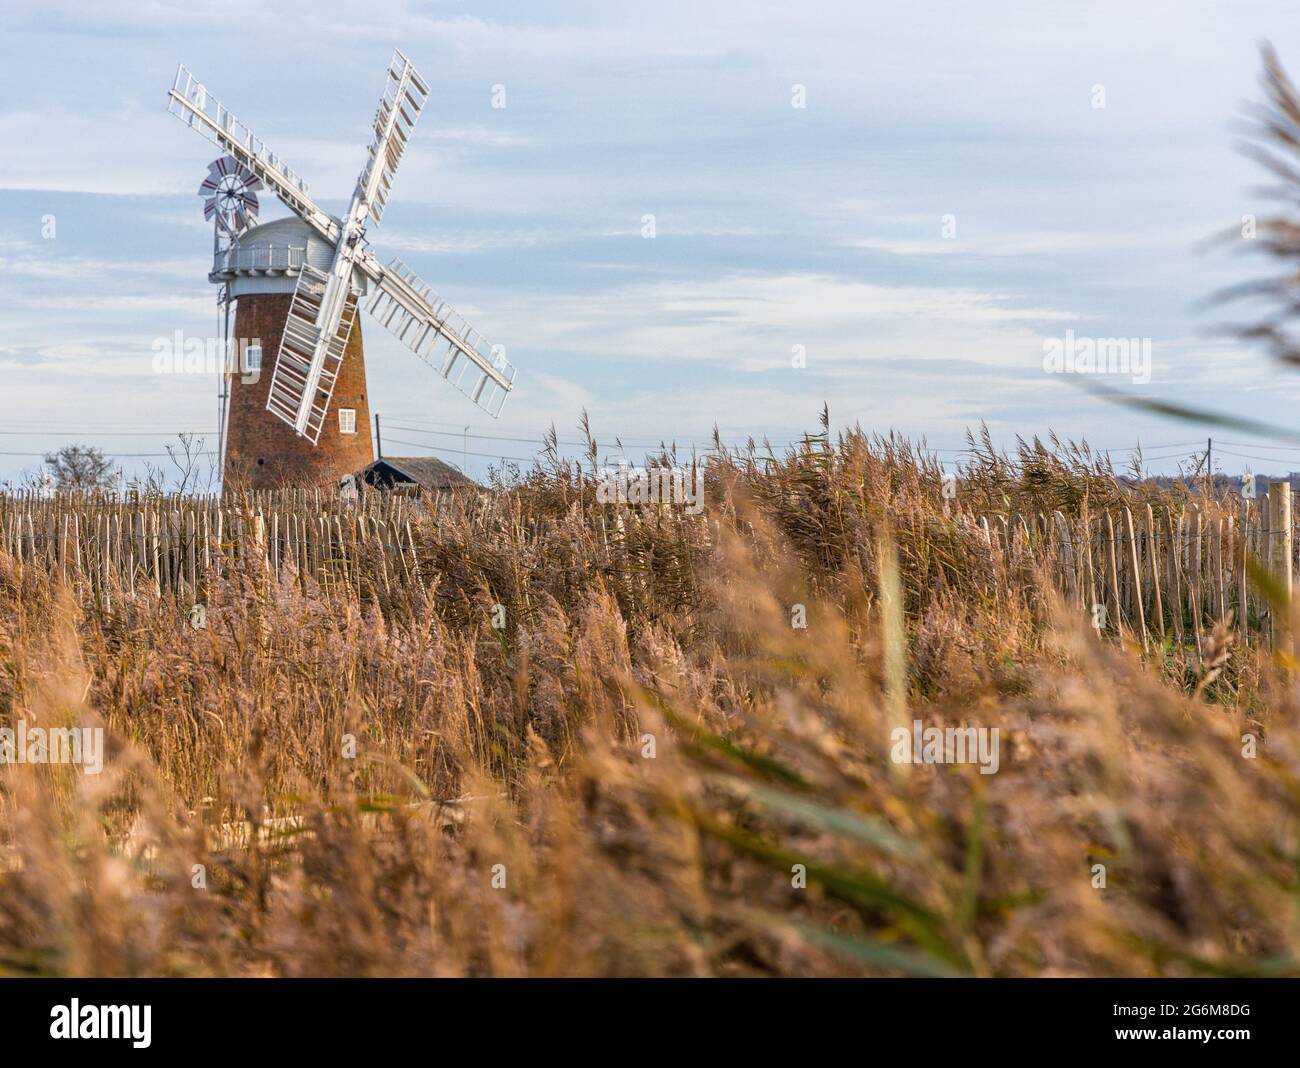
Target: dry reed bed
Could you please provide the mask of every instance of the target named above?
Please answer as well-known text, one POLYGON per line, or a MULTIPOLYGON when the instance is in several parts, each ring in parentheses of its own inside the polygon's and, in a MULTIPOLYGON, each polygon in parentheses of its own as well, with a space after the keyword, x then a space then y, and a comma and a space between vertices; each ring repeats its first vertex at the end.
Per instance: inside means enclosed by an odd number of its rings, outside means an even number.
POLYGON ((191 626, 189 599, 111 569, 91 584, 33 557, 0 552, 0 714, 8 721, 105 724, 110 756, 101 776, 20 764, 0 771, 0 831, 16 861, 0 883, 0 968, 23 974, 1148 974, 1296 972, 1300 739, 1287 652, 1244 647, 1210 596, 1197 614, 1164 603, 1160 619, 1189 629, 1143 647, 1133 626, 1098 641, 1057 550, 1044 552, 1037 515, 1077 525, 1106 515, 1219 516, 1219 504, 1128 485, 1093 457, 1033 443, 1012 459, 978 450, 953 502, 943 500, 939 468, 904 442, 848 436, 778 457, 751 452, 712 462, 706 513, 597 507, 590 478, 571 467, 535 471, 513 487, 401 513, 402 541, 348 537, 344 578, 308 573, 298 555, 235 551, 193 582, 207 610, 206 627, 191 626), (1001 769, 891 763, 890 730, 912 722, 999 728, 1001 769), (430 801, 479 797, 459 827, 419 817, 430 801), (1002 535, 977 516, 1035 516, 1002 535), (254 831, 231 845, 220 829, 243 822, 254 831), (148 862, 116 843, 147 842, 148 862), (1243 757, 1243 734, 1258 739, 1257 756, 1243 757))

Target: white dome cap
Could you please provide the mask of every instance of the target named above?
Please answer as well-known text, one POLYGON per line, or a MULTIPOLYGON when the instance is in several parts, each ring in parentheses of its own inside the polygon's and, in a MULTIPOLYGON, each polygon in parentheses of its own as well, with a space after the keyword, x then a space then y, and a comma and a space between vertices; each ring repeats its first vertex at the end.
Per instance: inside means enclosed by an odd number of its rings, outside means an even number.
MULTIPOLYGON (((333 249, 314 229, 297 217, 291 216, 259 225, 244 232, 231 248, 217 253, 209 280, 215 283, 230 283, 232 297, 256 293, 292 293, 296 286, 300 267, 304 259, 308 265, 322 272, 328 272, 333 259, 333 249)), ((360 291, 365 292, 367 279, 357 270, 353 280, 360 291)))

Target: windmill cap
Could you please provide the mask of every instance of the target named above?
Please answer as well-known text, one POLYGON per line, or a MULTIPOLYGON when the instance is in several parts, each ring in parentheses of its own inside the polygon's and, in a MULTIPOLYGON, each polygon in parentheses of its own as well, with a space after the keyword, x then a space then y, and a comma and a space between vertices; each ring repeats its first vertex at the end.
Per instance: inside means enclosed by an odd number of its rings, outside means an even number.
MULTIPOLYGON (((296 217, 287 217, 261 224, 244 232, 231 247, 217 251, 209 278, 212 283, 230 284, 232 298, 255 293, 293 293, 303 261, 320 272, 329 272, 335 249, 310 226, 296 217)), ((365 292, 368 279, 358 270, 354 275, 354 283, 360 291, 365 292)))

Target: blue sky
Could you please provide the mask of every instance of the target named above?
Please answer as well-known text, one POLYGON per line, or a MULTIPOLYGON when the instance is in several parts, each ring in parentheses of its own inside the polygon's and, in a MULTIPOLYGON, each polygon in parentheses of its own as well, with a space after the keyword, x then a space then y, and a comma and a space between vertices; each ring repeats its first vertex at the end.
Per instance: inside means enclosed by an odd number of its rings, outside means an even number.
MULTIPOLYGON (((152 373, 154 339, 215 333, 215 289, 206 282, 212 240, 195 191, 215 150, 165 112, 166 91, 182 61, 307 180, 319 204, 343 212, 361 166, 386 61, 394 45, 408 53, 433 91, 372 242, 382 261, 397 253, 511 358, 520 376, 500 421, 479 412, 370 320, 364 320, 372 405, 387 426, 386 452, 432 452, 482 475, 493 456, 530 457, 548 424, 570 441, 584 406, 600 442, 707 442, 715 424, 728 442, 764 435, 780 443, 813 429, 825 401, 833 423, 922 437, 955 462, 967 428, 986 422, 998 442, 1051 431, 1117 450, 1142 442, 1165 471, 1207 431, 1108 407, 1042 367, 1044 340, 1065 334, 1152 339, 1151 382, 1108 381, 1129 390, 1286 424, 1300 395, 1300 376, 1275 370, 1261 353, 1209 333, 1218 318, 1195 305, 1218 286, 1258 273, 1249 256, 1196 250, 1198 241, 1264 209, 1258 169, 1233 151, 1235 115, 1258 96, 1258 43, 1267 37, 1300 73, 1300 24, 1285 3, 1094 3, 1066 11, 1031 3, 444 4, 46 3, 0 3, 0 482, 37 467, 41 452, 73 439, 103 446, 133 471, 180 430, 215 436, 215 379, 152 373), (644 215, 655 215, 655 238, 641 236, 644 215), (505 86, 505 108, 491 107, 495 85, 505 86)), ((1239 443, 1220 457, 1225 471, 1300 469, 1300 457, 1271 465, 1244 456, 1275 453, 1239 443)), ((264 200, 263 220, 284 213, 264 200)))

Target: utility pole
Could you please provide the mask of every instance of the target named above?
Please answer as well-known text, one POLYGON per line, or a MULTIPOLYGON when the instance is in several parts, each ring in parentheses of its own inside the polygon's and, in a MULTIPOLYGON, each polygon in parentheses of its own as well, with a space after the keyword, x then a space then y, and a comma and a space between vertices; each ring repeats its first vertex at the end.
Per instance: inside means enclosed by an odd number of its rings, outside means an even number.
POLYGON ((377 453, 377 459, 382 459, 382 439, 380 433, 380 417, 377 412, 374 417, 375 427, 375 437, 377 453))

